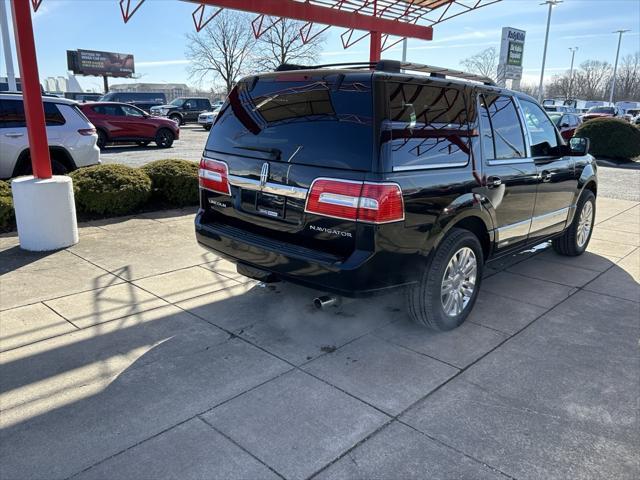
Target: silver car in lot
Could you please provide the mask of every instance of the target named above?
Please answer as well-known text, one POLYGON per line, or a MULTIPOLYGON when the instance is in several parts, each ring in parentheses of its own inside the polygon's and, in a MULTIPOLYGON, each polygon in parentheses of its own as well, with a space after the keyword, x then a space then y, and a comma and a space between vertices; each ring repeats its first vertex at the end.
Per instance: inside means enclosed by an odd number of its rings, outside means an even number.
MULTIPOLYGON (((50 149, 53 174, 65 174, 78 168, 100 163, 100 151, 96 144, 98 138, 95 128, 78 108, 75 101, 54 97, 44 96, 43 100, 48 141, 50 149)), ((21 94, 4 93, 0 95, 0 179, 31 174, 31 163, 23 100, 21 94)))
POLYGON ((206 131, 210 130, 222 106, 218 106, 211 111, 201 113, 198 118, 198 124, 202 126, 206 131))

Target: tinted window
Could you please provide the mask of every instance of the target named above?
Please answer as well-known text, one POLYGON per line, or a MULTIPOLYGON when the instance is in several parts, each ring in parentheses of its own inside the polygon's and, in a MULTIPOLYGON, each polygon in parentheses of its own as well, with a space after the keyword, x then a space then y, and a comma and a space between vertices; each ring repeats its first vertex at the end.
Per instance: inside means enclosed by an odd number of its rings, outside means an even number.
POLYGON ((368 170, 372 167, 373 147, 372 98, 370 75, 358 77, 366 80, 349 79, 340 74, 333 73, 326 75, 311 76, 298 74, 259 79, 251 89, 246 82, 242 82, 230 93, 228 101, 218 115, 208 139, 206 149, 228 153, 248 153, 247 147, 255 149, 267 149, 277 152, 282 161, 302 164, 361 170, 368 170))
MULTIPOLYGON (((531 139, 531 152, 532 156, 548 156, 553 154, 552 149, 558 146, 558 140, 555 126, 540 107, 535 103, 525 100, 521 100, 521 103, 526 123, 531 139)), ((567 119, 565 115, 563 121, 567 119)))
POLYGON ((123 111, 121 110, 120 106, 116 105, 100 105, 92 108, 97 113, 103 115, 116 116, 120 116, 124 115, 123 111))
POLYGON ((484 150, 486 158, 491 159, 505 160, 525 157, 525 147, 524 138, 519 118, 513 101, 510 97, 487 94, 481 96, 481 120, 484 150), (486 129, 490 128, 490 132, 486 129))
POLYGON ((467 164, 469 157, 469 124, 463 91, 460 89, 434 85, 389 83, 387 88, 389 93, 389 116, 384 126, 385 134, 390 131, 392 161, 394 170, 417 168, 427 168, 437 165, 459 166, 467 164))
MULTIPOLYGON (((0 100, 0 128, 17 128, 26 127, 26 119, 22 100, 0 100)), ((65 124, 65 119, 58 108, 56 104, 49 102, 43 102, 46 124, 48 126, 57 126, 65 124)))
POLYGON ((198 105, 198 109, 202 110, 209 109, 210 109, 210 103, 206 100, 202 99, 197 101, 198 105))

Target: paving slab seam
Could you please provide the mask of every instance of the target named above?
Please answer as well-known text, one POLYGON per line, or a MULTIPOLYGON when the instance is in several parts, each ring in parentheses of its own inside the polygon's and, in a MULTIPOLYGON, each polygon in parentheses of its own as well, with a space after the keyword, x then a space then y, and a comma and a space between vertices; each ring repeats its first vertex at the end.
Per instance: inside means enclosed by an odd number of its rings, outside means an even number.
POLYGON ((196 416, 205 424, 210 428, 246 453, 275 474, 282 479, 286 480, 286 477, 272 467, 264 461, 258 457, 239 443, 229 436, 222 431, 216 428, 204 418, 203 419, 200 415, 196 416))
POLYGON ((517 478, 489 464, 468 454, 463 451, 444 442, 435 437, 434 437, 399 419, 398 418, 398 423, 407 427, 420 434, 424 436, 430 440, 451 450, 467 458, 483 465, 493 471, 511 480, 517 480, 517 478))
MULTIPOLYGON (((367 440, 379 432, 388 424, 395 420, 404 425, 406 423, 398 419, 405 413, 418 404, 424 401, 430 396, 444 387, 464 373, 468 369, 476 364, 499 348, 507 342, 527 329, 541 318, 564 302, 576 292, 574 292, 560 302, 546 310, 522 328, 506 338, 490 350, 485 353, 465 367, 461 369, 451 377, 414 402, 396 415, 388 422, 365 438, 358 442, 353 446, 331 462, 312 474, 308 479, 310 479, 322 472, 352 451, 367 440)), ((465 456, 502 474, 512 479, 516 479, 489 464, 473 457, 463 451, 459 451, 454 447, 438 439, 438 443, 452 450, 465 455, 465 456)), ((414 426, 406 425, 415 430, 414 426)))
MULTIPOLYGON (((617 217, 640 205, 640 202, 636 202, 636 204, 627 208, 616 214, 612 216, 598 222, 594 225, 598 225, 612 219, 617 217)), ((602 197, 605 198, 609 198, 614 200, 618 200, 611 197, 602 197)), ((597 212, 597 202, 596 204, 596 214, 597 212)))
MULTIPOLYGON (((80 330, 80 327, 78 326, 70 320, 60 313, 58 312, 44 301, 40 302, 41 303, 55 314, 60 317, 64 320, 69 323, 78 330, 80 330)), ((48 338, 53 338, 60 335, 55 335, 51 337, 48 338)), ((66 332, 69 333, 71 332, 66 332)), ((36 342, 31 342, 34 343, 36 342)))
POLYGON ((252 391, 270 382, 279 378, 284 375, 293 371, 295 369, 289 369, 275 376, 257 384, 242 392, 238 393, 227 399, 217 404, 178 422, 152 435, 129 446, 94 463, 90 466, 83 469, 65 478, 65 480, 69 480, 99 465, 132 449, 169 431, 187 422, 197 418, 201 420, 203 419, 199 417, 206 414, 214 409, 234 400, 244 394, 252 391))

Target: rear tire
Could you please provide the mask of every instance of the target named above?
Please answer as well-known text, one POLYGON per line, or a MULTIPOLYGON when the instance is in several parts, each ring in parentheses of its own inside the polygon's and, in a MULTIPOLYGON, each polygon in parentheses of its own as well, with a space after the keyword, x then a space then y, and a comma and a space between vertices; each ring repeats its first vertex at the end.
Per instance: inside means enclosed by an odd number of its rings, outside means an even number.
POLYGON ((169 148, 172 146, 175 137, 172 131, 168 129, 164 128, 158 131, 155 138, 155 142, 159 148, 169 148))
POLYGON ((97 145, 100 149, 101 150, 105 149, 107 144, 108 140, 107 134, 102 130, 98 129, 97 132, 98 137, 97 144, 97 145))
POLYGON ((468 230, 453 228, 445 237, 432 255, 418 284, 407 289, 408 312, 413 322, 436 331, 448 331, 460 326, 466 319, 476 301, 482 278, 484 260, 482 247, 477 237, 468 230))
POLYGON ((182 117, 179 115, 170 115, 168 118, 173 121, 177 123, 178 126, 182 125, 182 117))
POLYGON ((572 223, 565 231, 562 236, 555 238, 552 242, 553 249, 559 254, 565 256, 578 256, 585 252, 588 246, 593 231, 596 209, 596 197, 591 190, 585 190, 578 201, 572 223))

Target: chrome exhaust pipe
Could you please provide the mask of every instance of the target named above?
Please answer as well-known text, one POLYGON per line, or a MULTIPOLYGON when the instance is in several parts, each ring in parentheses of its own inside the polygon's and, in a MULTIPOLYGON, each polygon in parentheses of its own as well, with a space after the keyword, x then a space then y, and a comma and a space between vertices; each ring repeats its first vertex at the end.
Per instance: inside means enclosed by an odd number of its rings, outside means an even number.
POLYGON ((314 299, 313 302, 314 306, 319 310, 338 305, 340 300, 336 297, 332 296, 325 295, 327 296, 321 296, 314 299))

